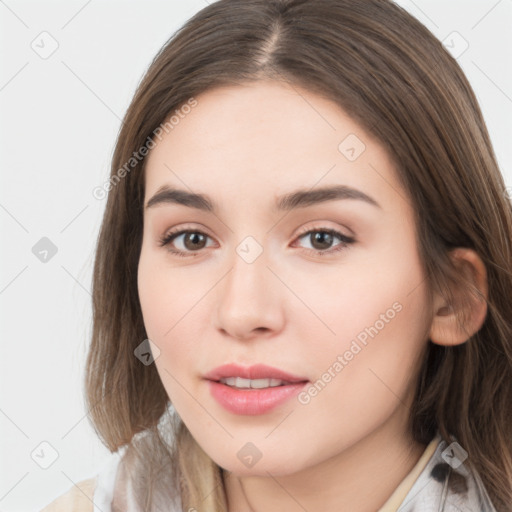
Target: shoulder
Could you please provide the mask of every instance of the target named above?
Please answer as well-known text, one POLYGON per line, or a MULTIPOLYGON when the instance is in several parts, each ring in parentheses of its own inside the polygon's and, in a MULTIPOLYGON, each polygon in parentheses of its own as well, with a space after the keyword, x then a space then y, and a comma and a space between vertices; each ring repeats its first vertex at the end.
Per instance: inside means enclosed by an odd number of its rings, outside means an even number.
POLYGON ((100 509, 103 512, 111 512, 111 506, 114 490, 114 485, 120 457, 118 453, 108 456, 101 466, 98 473, 94 476, 90 478, 82 480, 68 489, 65 493, 58 497, 39 512, 95 512, 100 509))
POLYGON ((400 506, 397 512, 403 512, 414 509, 415 512, 425 512, 433 510, 444 512, 459 512, 463 510, 470 512, 497 512, 477 472, 466 461, 467 455, 454 438, 449 444, 437 434, 438 446, 400 506))
POLYGON ((81 481, 74 485, 66 492, 57 498, 39 512, 93 512, 94 505, 93 500, 97 477, 94 477, 89 479, 81 481))

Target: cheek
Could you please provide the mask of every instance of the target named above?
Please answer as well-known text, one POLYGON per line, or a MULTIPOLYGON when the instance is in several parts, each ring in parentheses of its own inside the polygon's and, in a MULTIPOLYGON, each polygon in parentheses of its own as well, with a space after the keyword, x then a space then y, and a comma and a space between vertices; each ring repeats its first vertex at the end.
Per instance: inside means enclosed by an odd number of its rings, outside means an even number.
POLYGON ((159 270, 157 262, 143 251, 140 258, 138 269, 138 291, 145 328, 149 338, 155 341, 169 328, 168 322, 164 321, 167 317, 164 313, 168 299, 172 298, 172 293, 168 293, 168 298, 165 291, 168 287, 165 281, 165 275, 159 270))
MULTIPOLYGON (((186 322, 186 313, 192 306, 183 287, 185 283, 180 283, 172 271, 155 253, 149 250, 145 253, 143 249, 140 259, 138 270, 138 292, 144 324, 148 338, 158 346, 163 357, 156 360, 158 367, 159 361, 167 359, 171 340, 176 339, 176 334, 181 326, 180 322, 186 322)), ((172 346, 173 350, 179 350, 179 344, 173 342, 172 346)))
POLYGON ((204 327, 206 319, 199 321, 198 315, 205 315, 203 309, 205 296, 212 283, 194 277, 193 266, 188 267, 172 268, 166 258, 154 251, 141 252, 138 270, 138 290, 144 324, 149 339, 157 345, 160 351, 160 357, 155 361, 163 381, 172 385, 173 380, 163 369, 178 377, 185 373, 186 369, 192 368, 202 354, 198 354, 196 341, 205 338, 200 332, 204 327))
POLYGON ((396 400, 390 389, 398 396, 404 395, 411 379, 415 374, 419 358, 425 345, 428 325, 426 283, 422 267, 411 237, 404 240, 393 240, 381 250, 357 259, 348 272, 341 269, 336 280, 324 278, 308 281, 311 290, 322 290, 311 294, 309 304, 326 325, 315 320, 313 329, 302 320, 301 338, 305 340, 315 338, 319 340, 310 346, 306 344, 305 349, 314 367, 320 390, 324 382, 329 389, 321 400, 345 403, 357 408, 375 396, 388 397, 391 401, 396 400), (350 396, 357 397, 352 403, 350 396))
POLYGON ((421 270, 413 265, 406 268, 402 265, 391 279, 375 276, 374 281, 352 279, 353 288, 350 294, 338 293, 338 318, 332 311, 330 324, 337 335, 323 334, 315 349, 309 346, 304 354, 308 359, 315 377, 311 387, 301 397, 296 420, 302 415, 306 423, 312 417, 322 431, 322 435, 334 445, 364 436, 384 422, 396 411, 406 416, 409 407, 404 406, 408 401, 424 345, 425 311, 425 288, 420 284, 411 294, 411 282, 421 283, 421 270), (339 432, 344 432, 344 436, 339 437, 339 432), (337 428, 327 427, 334 424, 337 428))
POLYGON ((188 368, 188 359, 193 357, 188 340, 179 335, 180 329, 186 321, 185 308, 190 309, 185 303, 182 286, 172 278, 173 273, 163 267, 154 253, 142 251, 138 269, 138 290, 144 324, 148 338, 159 348, 159 354, 155 359, 154 363, 163 385, 172 403, 183 412, 189 405, 178 383, 183 380, 178 368, 188 368))

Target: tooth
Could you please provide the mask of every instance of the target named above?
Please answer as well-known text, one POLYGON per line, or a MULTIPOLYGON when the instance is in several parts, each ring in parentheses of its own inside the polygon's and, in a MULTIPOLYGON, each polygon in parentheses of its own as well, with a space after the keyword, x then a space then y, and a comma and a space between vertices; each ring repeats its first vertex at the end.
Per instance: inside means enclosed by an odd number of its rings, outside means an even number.
POLYGON ((256 389, 260 389, 265 388, 270 386, 270 379, 253 379, 255 380, 251 380, 251 387, 256 389))
POLYGON ((235 386, 241 388, 250 388, 251 386, 251 380, 238 377, 236 379, 235 386))
POLYGON ((228 377, 224 378, 220 378, 220 382, 232 387, 243 389, 261 389, 270 387, 274 387, 282 385, 286 385, 287 383, 279 379, 268 378, 264 379, 248 379, 237 377, 228 377))

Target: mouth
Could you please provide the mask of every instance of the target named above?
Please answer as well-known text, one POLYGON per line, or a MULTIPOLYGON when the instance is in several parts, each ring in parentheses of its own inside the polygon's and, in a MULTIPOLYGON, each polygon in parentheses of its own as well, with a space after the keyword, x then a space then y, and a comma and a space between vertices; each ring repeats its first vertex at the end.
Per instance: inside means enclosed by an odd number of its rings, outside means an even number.
POLYGON ((235 363, 231 363, 217 367, 203 377, 208 380, 219 382, 232 386, 259 389, 263 387, 272 387, 282 385, 295 384, 301 382, 308 382, 307 378, 297 376, 280 369, 262 364, 258 364, 250 366, 243 366, 235 363))
POLYGON ((222 378, 216 381, 220 383, 236 389, 260 389, 284 386, 296 384, 298 382, 292 382, 274 378, 254 379, 247 379, 239 377, 225 377, 227 378, 222 378))
POLYGON ((308 379, 296 376, 282 370, 264 365, 257 365, 246 367, 234 364, 228 364, 215 369, 203 377, 208 381, 211 395, 218 403, 231 413, 242 415, 256 415, 263 414, 279 406, 300 392, 309 381, 308 379))

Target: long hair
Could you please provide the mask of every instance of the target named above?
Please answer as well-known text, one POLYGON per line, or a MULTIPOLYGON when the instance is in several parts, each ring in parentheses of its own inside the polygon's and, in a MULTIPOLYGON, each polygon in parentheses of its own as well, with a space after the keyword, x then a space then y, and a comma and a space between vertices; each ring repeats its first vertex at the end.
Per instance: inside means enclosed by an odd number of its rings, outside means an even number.
MULTIPOLYGON (((425 445, 439 431, 447 441, 453 435, 469 454, 468 462, 478 471, 498 512, 509 510, 512 499, 512 208, 477 99, 460 66, 431 32, 405 10, 389 0, 220 0, 201 10, 170 38, 153 60, 139 84, 120 128, 112 160, 111 183, 97 244, 93 278, 93 332, 86 365, 85 390, 92 424, 104 444, 113 452, 125 446, 134 453, 139 476, 134 492, 140 505, 148 511, 170 487, 162 479, 149 479, 157 465, 174 468, 183 510, 227 511, 222 469, 208 457, 179 419, 173 426, 174 446, 163 442, 157 426, 170 404, 154 364, 144 366, 133 351, 147 338, 137 291, 137 270, 142 241, 145 157, 131 162, 133 154, 155 138, 155 130, 199 94, 215 87, 272 79, 299 86, 333 101, 381 143, 394 161, 401 184, 405 187, 415 211, 417 245, 431 298, 435 290, 454 300, 450 292, 454 284, 465 290, 466 301, 476 293, 449 257, 449 251, 457 246, 474 249, 485 264, 488 281, 487 316, 480 330, 459 346, 441 346, 428 339, 409 420, 413 438, 425 445)), ((459 316, 461 326, 468 319, 459 316)))

